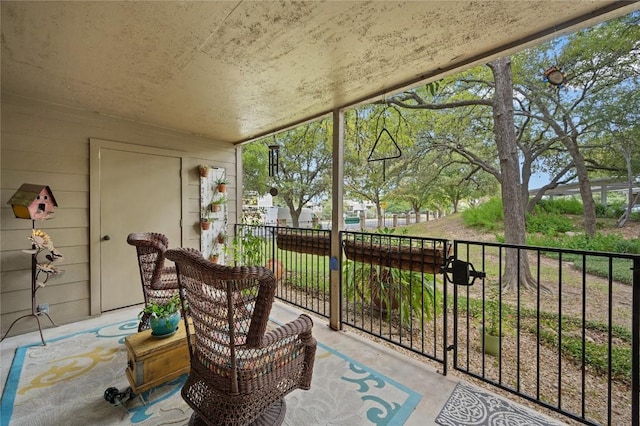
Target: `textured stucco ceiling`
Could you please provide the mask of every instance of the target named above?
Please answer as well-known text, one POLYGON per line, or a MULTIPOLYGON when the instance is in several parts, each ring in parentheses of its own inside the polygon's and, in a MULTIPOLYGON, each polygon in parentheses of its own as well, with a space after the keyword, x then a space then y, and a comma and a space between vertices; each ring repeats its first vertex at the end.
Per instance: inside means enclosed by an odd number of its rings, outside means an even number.
POLYGON ((309 119, 337 108, 355 104, 386 91, 393 91, 430 77, 491 59, 501 52, 510 52, 542 39, 635 10, 638 4, 610 1, 382 1, 280 2, 224 1, 196 2, 17 2, 1 1, 2 56, 1 61, 2 92, 206 136, 222 141, 239 142, 309 119))

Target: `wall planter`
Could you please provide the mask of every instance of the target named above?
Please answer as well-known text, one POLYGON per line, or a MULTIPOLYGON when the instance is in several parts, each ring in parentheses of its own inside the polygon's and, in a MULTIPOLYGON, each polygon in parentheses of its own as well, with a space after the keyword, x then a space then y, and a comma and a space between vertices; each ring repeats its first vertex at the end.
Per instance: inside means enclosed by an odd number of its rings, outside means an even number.
POLYGON ((221 193, 225 193, 227 190, 227 184, 228 182, 226 178, 220 178, 216 180, 217 190, 217 191, 221 193))
POLYGON ((206 165, 201 165, 197 168, 199 169, 199 173, 201 177, 208 177, 210 169, 210 167, 206 165))
POLYGON ((423 273, 441 273, 441 267, 446 265, 447 256, 442 248, 429 248, 400 246, 391 244, 387 245, 383 244, 361 241, 345 240, 343 244, 344 251, 347 259, 360 262, 423 273))
POLYGON ((278 249, 301 253, 328 256, 330 255, 330 236, 314 234, 302 231, 279 230, 276 237, 278 249))
POLYGON ((225 207, 228 201, 226 194, 219 192, 219 183, 223 182, 227 182, 225 169, 208 165, 207 166, 209 173, 205 176, 200 176, 200 218, 208 218, 208 224, 201 222, 200 241, 200 250, 204 258, 209 259, 210 254, 217 254, 217 263, 221 264, 225 264, 226 252, 225 241, 219 242, 219 234, 227 235, 227 219, 228 209, 225 207))
POLYGON ((211 223, 208 218, 202 218, 200 222, 201 230, 209 230, 211 225, 211 223))
POLYGON ((221 210, 223 205, 225 205, 227 201, 226 197, 222 196, 213 200, 210 204, 210 210, 213 212, 217 212, 221 210))

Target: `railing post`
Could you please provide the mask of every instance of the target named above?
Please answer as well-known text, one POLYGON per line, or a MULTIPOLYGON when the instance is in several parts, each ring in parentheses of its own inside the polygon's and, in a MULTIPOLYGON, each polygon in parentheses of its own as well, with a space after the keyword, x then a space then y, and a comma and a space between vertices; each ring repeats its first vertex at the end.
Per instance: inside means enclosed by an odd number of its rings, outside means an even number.
MULTIPOLYGON (((449 282, 447 273, 443 271, 443 347, 443 375, 446 376, 448 372, 448 353, 450 349, 449 347, 448 336, 449 327, 447 317, 448 319, 448 282, 449 282)), ((457 299, 456 286, 454 285, 453 315, 454 325, 454 342, 453 349, 455 358, 455 345, 457 341, 457 299)), ((447 241, 444 245, 444 253, 448 253, 451 242, 447 241)), ((457 245, 454 243, 454 256, 457 256, 457 245)))

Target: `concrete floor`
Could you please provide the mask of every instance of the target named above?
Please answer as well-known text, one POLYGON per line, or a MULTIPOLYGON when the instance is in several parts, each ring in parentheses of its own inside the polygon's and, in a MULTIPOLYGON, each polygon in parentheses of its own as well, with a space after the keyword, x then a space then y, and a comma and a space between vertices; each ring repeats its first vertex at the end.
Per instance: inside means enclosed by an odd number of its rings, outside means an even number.
MULTIPOLYGON (((354 333, 330 330, 326 318, 314 318, 314 335, 318 341, 373 369, 422 395, 422 399, 405 424, 419 426, 436 425, 435 419, 458 382, 458 378, 441 375, 432 367, 365 338, 354 333)), ((105 313, 98 317, 43 330, 45 340, 101 325, 135 318, 142 307, 140 305, 105 313)), ((10 367, 17 347, 40 342, 40 336, 38 331, 7 338, 0 345, 0 367, 1 373, 0 382, 3 390, 10 367)), ((275 320, 283 323, 295 318, 300 311, 282 303, 276 303, 273 308, 271 317, 275 320)), ((35 321, 32 319, 26 319, 22 321, 35 321)), ((42 323, 49 323, 46 319, 42 323)))

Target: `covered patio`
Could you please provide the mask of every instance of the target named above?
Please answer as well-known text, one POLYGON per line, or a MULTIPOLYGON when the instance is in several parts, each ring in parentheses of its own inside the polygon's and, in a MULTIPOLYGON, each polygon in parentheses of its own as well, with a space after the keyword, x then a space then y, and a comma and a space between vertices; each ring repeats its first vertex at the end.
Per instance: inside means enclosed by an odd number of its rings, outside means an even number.
MULTIPOLYGON (((6 202, 23 182, 49 185, 58 199, 57 219, 36 223, 48 231, 65 256, 66 273, 39 292, 40 301, 48 304, 59 322, 69 322, 142 301, 141 292, 126 298, 116 296, 131 288, 136 279, 135 259, 127 254, 125 239, 130 232, 153 231, 169 235, 170 245, 202 248, 198 164, 210 164, 224 171, 229 181, 227 229, 238 223, 242 210, 242 143, 328 115, 333 115, 332 258, 340 254, 338 235, 342 221, 342 113, 347 109, 496 58, 637 9, 637 3, 621 1, 369 2, 7 2, 2 2, 2 265, 3 275, 1 317, 3 326, 30 312, 30 267, 21 251, 34 222, 14 218, 6 202)), ((339 329, 337 302, 334 298, 331 316, 332 328, 339 329)), ((27 320, 17 330, 32 331, 35 325, 27 320)), ((331 274, 332 291, 337 298, 337 275, 331 274)))
MULTIPOLYGON (((638 9, 636 1, 507 1, 488 2, 453 1, 443 2, 246 2, 2 2, 1 127, 2 220, 0 225, 2 277, 0 315, 3 335, 14 320, 31 312, 29 259, 23 253, 33 226, 45 229, 65 256, 60 266, 66 272, 38 292, 39 303, 47 303, 53 318, 65 328, 45 330, 47 339, 98 322, 135 316, 142 298, 133 254, 123 238, 130 232, 153 231, 170 235, 170 245, 201 248, 199 164, 210 164, 224 171, 229 179, 228 229, 239 223, 242 210, 242 144, 332 114, 334 128, 333 193, 331 257, 339 257, 342 210, 342 115, 345 110, 439 78, 638 9), (51 186, 59 206, 54 220, 36 223, 15 218, 6 202, 24 182, 51 186), (153 181, 150 172, 159 170, 173 187, 153 181), (126 299, 113 298, 126 293, 126 299)), ((406 424, 432 424, 457 384, 424 364, 348 332, 339 331, 339 274, 333 270, 329 276, 332 292, 329 319, 316 321, 320 340, 422 394, 422 399, 406 424)), ((16 347, 37 340, 36 323, 22 320, 2 344, 3 367, 16 347)), ((279 305, 276 317, 287 310, 279 305)))

